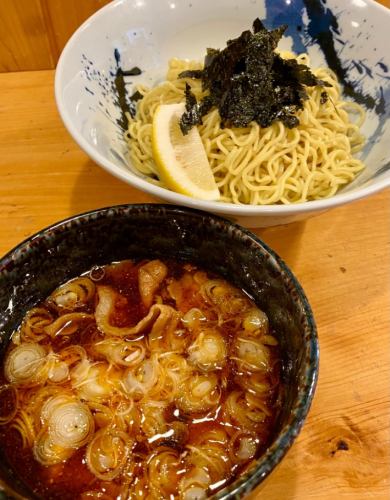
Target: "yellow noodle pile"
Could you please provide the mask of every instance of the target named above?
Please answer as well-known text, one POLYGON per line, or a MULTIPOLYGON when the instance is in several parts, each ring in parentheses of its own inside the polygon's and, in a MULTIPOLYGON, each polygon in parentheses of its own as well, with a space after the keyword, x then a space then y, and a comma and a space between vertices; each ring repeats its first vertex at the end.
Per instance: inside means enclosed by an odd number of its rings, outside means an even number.
MULTIPOLYGON (((215 108, 203 118, 203 124, 198 127, 215 178, 221 194, 221 201, 226 202, 257 205, 297 203, 331 197, 343 186, 351 182, 365 165, 352 155, 361 150, 364 144, 364 139, 359 130, 365 118, 364 110, 359 104, 342 101, 340 87, 333 72, 324 67, 313 71, 316 77, 330 83, 332 87, 326 88, 329 98, 325 104, 320 103, 323 87, 305 87, 310 98, 304 102, 304 109, 297 113, 300 125, 290 130, 278 121, 266 129, 253 122, 246 128, 221 128, 219 112, 215 108)), ((189 83, 198 100, 203 96, 200 80, 178 79, 178 74, 187 69, 201 69, 201 63, 172 59, 169 64, 167 81, 151 89, 138 87, 144 98, 138 102, 137 114, 133 120, 129 115, 129 126, 125 136, 128 143, 131 162, 136 170, 150 178, 151 182, 163 186, 158 179, 158 173, 153 158, 151 140, 153 114, 159 105, 183 102, 185 83, 189 83)), ((309 58, 305 53, 296 57, 299 63, 309 65, 309 58)), ((292 53, 282 53, 283 58, 294 57, 292 53)))

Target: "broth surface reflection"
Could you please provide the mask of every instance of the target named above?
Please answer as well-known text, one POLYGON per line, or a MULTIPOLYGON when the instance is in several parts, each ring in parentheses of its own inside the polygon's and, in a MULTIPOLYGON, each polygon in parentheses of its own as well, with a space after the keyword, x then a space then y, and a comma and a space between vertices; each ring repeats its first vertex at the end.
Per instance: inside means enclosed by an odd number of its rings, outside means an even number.
POLYGON ((1 383, 0 414, 0 444, 15 471, 34 493, 46 499, 133 498, 201 500, 235 480, 267 446, 278 408, 280 356, 276 332, 269 327, 268 318, 244 293, 224 280, 188 263, 154 260, 124 261, 97 268, 60 286, 42 303, 30 310, 13 336, 4 360, 1 383))

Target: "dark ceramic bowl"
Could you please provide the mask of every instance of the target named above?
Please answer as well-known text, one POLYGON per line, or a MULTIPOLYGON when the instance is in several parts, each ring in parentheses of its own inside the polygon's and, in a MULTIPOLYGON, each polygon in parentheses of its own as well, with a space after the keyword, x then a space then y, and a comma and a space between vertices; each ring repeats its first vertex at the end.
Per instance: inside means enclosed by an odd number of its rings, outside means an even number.
MULTIPOLYGON (((26 311, 48 296, 58 285, 80 274, 94 266, 130 258, 170 257, 193 262, 224 277, 249 293, 268 315, 272 325, 278 333, 283 356, 282 383, 283 404, 272 439, 266 453, 259 458, 253 467, 232 484, 216 494, 214 498, 239 498, 261 483, 280 461, 294 441, 307 415, 314 392, 318 371, 318 343, 313 315, 302 288, 284 262, 252 233, 221 218, 197 211, 178 207, 152 204, 154 205, 126 205, 103 209, 76 216, 49 227, 20 244, 0 261, 0 343, 3 351, 13 331, 19 325, 26 311)), ((5 494, 30 498, 34 497, 7 466, 4 457, 0 456, 0 473, 5 494)))

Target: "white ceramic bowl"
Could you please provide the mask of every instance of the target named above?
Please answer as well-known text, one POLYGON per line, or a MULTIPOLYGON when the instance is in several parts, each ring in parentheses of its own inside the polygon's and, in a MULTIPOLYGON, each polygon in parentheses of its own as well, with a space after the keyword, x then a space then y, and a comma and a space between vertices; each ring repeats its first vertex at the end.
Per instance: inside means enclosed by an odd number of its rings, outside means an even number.
POLYGON ((97 12, 74 33, 61 55, 56 72, 55 89, 57 105, 66 127, 83 150, 98 164, 120 179, 167 202, 201 209, 228 217, 248 227, 259 227, 292 222, 369 195, 390 185, 390 72, 390 52, 388 48, 390 25, 390 10, 370 0, 195 0, 116 0, 97 12), (327 65, 337 72, 341 81, 352 89, 352 99, 360 100, 367 108, 367 118, 362 130, 368 139, 361 156, 367 168, 349 185, 330 199, 289 205, 251 206, 201 201, 152 185, 131 169, 121 131, 117 124, 120 112, 113 84, 119 57, 121 66, 125 69, 138 66, 143 70, 140 76, 125 78, 129 96, 135 83, 145 83, 151 86, 164 79, 168 60, 173 57, 203 60, 206 47, 223 47, 227 39, 237 36, 245 29, 249 29, 256 16, 265 19, 268 28, 286 23, 290 26, 280 47, 298 52, 307 51, 311 57, 313 67, 327 65))

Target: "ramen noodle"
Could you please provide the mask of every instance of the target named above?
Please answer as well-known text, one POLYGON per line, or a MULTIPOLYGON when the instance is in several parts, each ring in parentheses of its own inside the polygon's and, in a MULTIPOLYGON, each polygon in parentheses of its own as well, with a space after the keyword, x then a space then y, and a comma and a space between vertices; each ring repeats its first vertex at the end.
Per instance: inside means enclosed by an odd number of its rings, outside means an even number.
POLYGON ((244 293, 227 282, 187 263, 151 261, 124 261, 97 268, 60 286, 44 302, 28 311, 18 329, 13 335, 4 359, 0 402, 0 444, 10 464, 26 485, 36 494, 48 499, 133 498, 194 500, 207 497, 231 482, 263 452, 269 443, 279 405, 280 357, 277 336, 270 327, 267 316, 244 293))
MULTIPOLYGON (((331 87, 326 87, 327 101, 323 102, 322 96, 324 88, 319 86, 305 87, 308 97, 303 104, 303 109, 296 113, 300 125, 289 130, 280 120, 263 129, 254 121, 244 128, 222 128, 218 109, 214 108, 202 118, 203 122, 198 128, 209 162, 221 196, 220 201, 238 204, 264 205, 269 204, 290 204, 331 197, 343 186, 351 182, 364 167, 363 162, 353 156, 363 148, 365 140, 360 131, 366 114, 360 105, 342 99, 340 86, 334 73, 326 68, 318 68, 312 72, 318 79, 329 83, 331 87)), ((143 86, 136 87, 143 98, 137 102, 137 111, 134 118, 128 115, 129 125, 125 137, 127 141, 130 160, 137 172, 145 176, 151 182, 164 187, 159 178, 153 157, 151 141, 153 115, 160 104, 182 103, 187 82, 198 101, 207 94, 202 91, 201 80, 177 77, 183 71, 203 68, 199 62, 171 59, 166 81, 151 89, 143 86)), ((296 58, 299 64, 310 65, 308 54, 295 55, 287 52, 281 52, 283 59, 296 58)))

